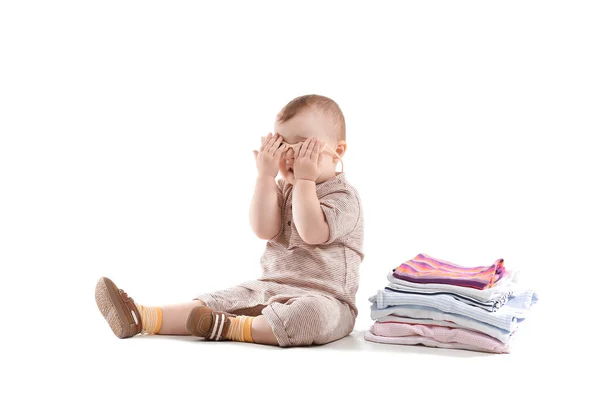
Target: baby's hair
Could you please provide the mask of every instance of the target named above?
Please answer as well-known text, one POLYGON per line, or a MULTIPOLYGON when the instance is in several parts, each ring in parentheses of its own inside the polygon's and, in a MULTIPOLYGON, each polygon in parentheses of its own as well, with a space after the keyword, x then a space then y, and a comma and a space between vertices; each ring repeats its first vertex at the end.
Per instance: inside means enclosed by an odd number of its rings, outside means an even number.
POLYGON ((337 137, 331 138, 335 141, 346 141, 346 129, 344 116, 338 104, 333 100, 324 96, 313 94, 296 97, 292 100, 281 110, 277 116, 278 122, 285 122, 293 117, 302 110, 308 107, 312 107, 322 112, 329 117, 333 119, 335 125, 338 129, 337 137))

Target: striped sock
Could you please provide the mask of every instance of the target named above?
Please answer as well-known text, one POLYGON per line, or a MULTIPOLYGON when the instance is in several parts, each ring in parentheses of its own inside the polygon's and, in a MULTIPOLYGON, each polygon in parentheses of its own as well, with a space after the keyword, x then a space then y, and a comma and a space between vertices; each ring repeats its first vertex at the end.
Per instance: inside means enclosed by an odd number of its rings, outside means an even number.
POLYGON ((162 309, 158 307, 147 307, 139 304, 135 304, 141 316, 142 320, 142 327, 143 331, 151 334, 155 334, 159 332, 162 324, 162 309))
POLYGON ((256 317, 252 317, 240 315, 234 318, 229 318, 231 323, 230 324, 228 331, 224 336, 228 340, 244 342, 254 342, 251 334, 252 320, 256 317))

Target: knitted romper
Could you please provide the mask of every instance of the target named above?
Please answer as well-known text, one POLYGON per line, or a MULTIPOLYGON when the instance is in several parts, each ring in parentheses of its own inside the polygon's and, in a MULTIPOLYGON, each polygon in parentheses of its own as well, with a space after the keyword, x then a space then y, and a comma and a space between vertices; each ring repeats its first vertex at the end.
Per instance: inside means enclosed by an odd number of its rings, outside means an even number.
POLYGON ((363 216, 362 207, 358 193, 346 180, 344 172, 338 172, 335 177, 316 185, 316 192, 329 227, 330 237, 324 244, 311 245, 304 242, 298 233, 292 217, 292 204, 293 186, 283 180, 277 180, 278 198, 282 219, 280 232, 267 243, 265 251, 261 259, 262 275, 259 279, 245 282, 227 289, 200 295, 194 298, 206 303, 209 308, 234 314, 252 316, 265 315, 281 347, 300 346, 328 343, 344 337, 352 332, 358 312, 355 303, 355 295, 358 289, 359 266, 363 259, 363 216))

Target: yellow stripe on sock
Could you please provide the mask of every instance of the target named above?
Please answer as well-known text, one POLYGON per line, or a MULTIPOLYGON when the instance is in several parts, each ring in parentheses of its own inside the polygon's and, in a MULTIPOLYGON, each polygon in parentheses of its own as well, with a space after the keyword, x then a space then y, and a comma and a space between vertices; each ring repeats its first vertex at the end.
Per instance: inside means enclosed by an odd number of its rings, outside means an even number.
POLYGON ((239 316, 238 319, 236 327, 235 335, 236 341, 243 341, 243 337, 242 333, 243 329, 243 325, 245 318, 244 316, 239 316))
POLYGON ((252 336, 251 332, 252 330, 252 321, 255 317, 251 317, 246 320, 246 321, 244 325, 244 341, 247 342, 254 342, 252 336))
POLYGON ((238 316, 235 318, 230 318, 231 323, 230 324, 228 331, 225 336, 226 339, 234 341, 247 342, 254 342, 251 334, 252 324, 252 320, 256 317, 242 316, 238 316))
POLYGON ((157 315, 157 322, 156 327, 153 333, 157 334, 160 330, 162 325, 162 309, 158 307, 156 307, 157 315))
POLYGON ((146 332, 151 334, 155 334, 159 332, 162 325, 162 309, 159 307, 148 307, 141 305, 135 304, 141 316, 142 320, 142 329, 146 332))

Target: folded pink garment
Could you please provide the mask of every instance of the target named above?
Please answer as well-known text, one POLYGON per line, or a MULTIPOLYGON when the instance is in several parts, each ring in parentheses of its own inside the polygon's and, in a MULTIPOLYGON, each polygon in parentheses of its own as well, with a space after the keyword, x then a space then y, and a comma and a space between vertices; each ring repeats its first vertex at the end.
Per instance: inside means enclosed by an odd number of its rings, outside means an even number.
POLYGON ((458 328, 453 328, 442 326, 412 324, 393 322, 376 322, 371 328, 371 332, 370 339, 365 334, 365 340, 378 339, 373 341, 396 344, 421 344, 433 347, 455 348, 496 353, 510 353, 510 346, 488 335, 470 330, 458 328))
POLYGON ((365 332, 365 340, 384 344, 403 345, 425 345, 426 347, 430 347, 476 351, 481 352, 487 352, 489 351, 475 347, 462 344, 438 342, 432 339, 418 336, 410 337, 388 337, 376 335, 369 331, 365 332))

